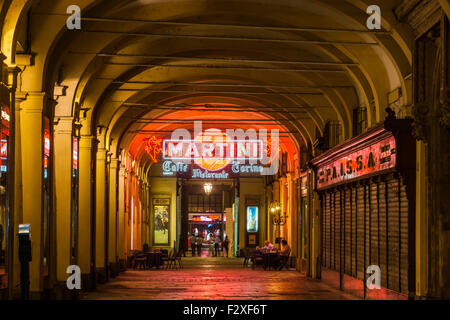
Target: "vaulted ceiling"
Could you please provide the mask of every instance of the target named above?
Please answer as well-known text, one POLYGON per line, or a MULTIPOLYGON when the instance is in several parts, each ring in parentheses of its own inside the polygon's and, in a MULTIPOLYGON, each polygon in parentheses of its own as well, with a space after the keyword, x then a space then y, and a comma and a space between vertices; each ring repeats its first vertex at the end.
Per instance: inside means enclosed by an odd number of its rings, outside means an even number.
POLYGON ((407 25, 397 21, 393 11, 401 1, 323 0, 232 0, 224 1, 202 0, 96 0, 75 0, 82 10, 81 30, 67 30, 67 7, 75 3, 71 0, 14 0, 4 16, 2 50, 9 65, 19 64, 24 54, 32 54, 35 62, 25 67, 20 78, 19 89, 25 92, 47 92, 56 100, 55 117, 76 117, 83 125, 82 134, 97 134, 102 146, 116 154, 123 150, 141 154, 143 162, 149 162, 137 143, 150 132, 164 132, 180 127, 192 129, 194 119, 209 119, 208 127, 258 128, 269 127, 278 128, 289 138, 282 143, 293 145, 298 150, 301 145, 310 147, 328 120, 339 121, 343 129, 343 140, 352 137, 352 111, 358 107, 367 107, 369 126, 383 119, 388 102, 388 93, 399 88, 403 91, 401 105, 408 106, 411 102, 411 74, 413 34, 407 25), (379 5, 382 11, 382 29, 373 31, 367 29, 367 7, 373 4, 379 5))

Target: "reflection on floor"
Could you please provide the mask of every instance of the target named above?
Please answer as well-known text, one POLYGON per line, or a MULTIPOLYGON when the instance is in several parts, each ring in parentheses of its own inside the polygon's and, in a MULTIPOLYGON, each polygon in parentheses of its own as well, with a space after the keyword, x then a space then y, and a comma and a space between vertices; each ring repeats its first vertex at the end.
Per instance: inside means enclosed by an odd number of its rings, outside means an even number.
POLYGON ((249 267, 242 267, 242 259, 215 257, 210 258, 198 257, 187 257, 183 259, 183 269, 173 270, 129 270, 104 285, 99 285, 96 291, 82 295, 81 299, 142 300, 190 300, 194 299, 223 300, 316 300, 355 299, 355 297, 333 288, 317 280, 309 279, 304 275, 296 271, 265 271, 260 268, 253 270, 249 267))
POLYGON ((6 288, 7 287, 7 283, 8 279, 6 272, 6 267, 4 266, 0 266, 0 289, 6 288))

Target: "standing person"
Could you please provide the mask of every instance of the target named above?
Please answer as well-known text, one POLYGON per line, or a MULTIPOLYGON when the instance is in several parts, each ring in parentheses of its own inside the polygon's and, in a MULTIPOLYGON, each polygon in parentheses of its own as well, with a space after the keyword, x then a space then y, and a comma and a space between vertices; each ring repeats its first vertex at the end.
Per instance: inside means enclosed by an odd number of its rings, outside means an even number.
POLYGON ((226 236, 224 241, 223 242, 224 253, 225 257, 229 258, 228 257, 229 247, 230 240, 229 242, 228 236, 226 236))
POLYGON ((194 234, 193 235, 192 234, 190 238, 190 242, 192 253, 193 258, 195 256, 196 248, 196 238, 194 234))
POLYGON ((212 257, 214 252, 214 237, 212 233, 210 233, 209 236, 209 240, 208 245, 209 249, 208 254, 211 258, 212 257))
POLYGON ((214 242, 214 248, 215 250, 214 255, 216 258, 219 254, 220 238, 219 236, 216 236, 214 242))
MULTIPOLYGON (((186 239, 185 237, 181 235, 180 237, 179 248, 179 252, 183 254, 183 257, 186 257, 185 246, 186 248, 186 239)), ((181 254, 180 255, 181 257, 181 254)))
POLYGON ((197 242, 196 240, 197 246, 197 255, 200 256, 201 256, 202 251, 202 247, 203 239, 202 237, 198 237, 196 238, 197 242))

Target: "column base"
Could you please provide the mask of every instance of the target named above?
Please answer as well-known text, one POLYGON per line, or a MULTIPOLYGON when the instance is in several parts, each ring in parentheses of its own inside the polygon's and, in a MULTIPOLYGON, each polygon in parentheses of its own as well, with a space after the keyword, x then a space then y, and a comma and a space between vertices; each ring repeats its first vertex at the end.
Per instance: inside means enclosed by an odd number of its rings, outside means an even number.
POLYGON ((118 276, 120 271, 120 267, 118 262, 112 262, 110 263, 109 264, 109 274, 111 278, 114 278, 118 276))
POLYGON ((46 300, 78 300, 79 290, 69 290, 67 287, 67 283, 64 281, 60 281, 55 284, 53 288, 47 289, 45 290, 43 298, 46 300))
POLYGON ((103 284, 107 282, 107 275, 106 268, 96 268, 96 283, 98 283, 103 284))
POLYGON ((124 259, 119 259, 119 268, 120 272, 125 272, 127 268, 126 265, 126 260, 124 259))
POLYGON ((95 274, 93 273, 89 273, 87 274, 82 274, 81 277, 81 290, 85 292, 91 291, 95 290, 96 286, 95 278, 95 274))

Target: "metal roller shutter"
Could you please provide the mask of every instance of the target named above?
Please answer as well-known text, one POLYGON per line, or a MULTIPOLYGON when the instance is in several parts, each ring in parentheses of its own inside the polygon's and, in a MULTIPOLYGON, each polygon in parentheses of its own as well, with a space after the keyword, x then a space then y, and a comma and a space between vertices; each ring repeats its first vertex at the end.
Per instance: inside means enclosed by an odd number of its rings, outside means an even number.
POLYGON ((346 189, 344 193, 344 202, 343 200, 345 211, 344 209, 345 214, 345 218, 344 222, 345 226, 344 234, 345 238, 345 266, 344 270, 347 275, 352 275, 352 257, 351 253, 352 251, 352 245, 351 240, 352 240, 351 217, 351 189, 346 189))
POLYGON ((381 286, 387 288, 387 277, 388 279, 387 270, 387 263, 388 259, 387 254, 388 254, 387 245, 387 226, 386 203, 386 182, 379 182, 378 186, 379 188, 379 195, 378 199, 379 203, 379 240, 380 260, 379 264, 381 271, 381 286))
POLYGON ((354 277, 357 277, 357 222, 357 189, 353 188, 349 191, 351 191, 351 217, 352 247, 352 273, 350 274, 354 277))
POLYGON ((408 205, 406 189, 400 180, 391 176, 385 181, 373 182, 369 184, 362 184, 343 190, 330 191, 322 193, 323 209, 323 266, 340 272, 342 262, 343 273, 364 281, 366 268, 370 265, 378 265, 381 270, 381 286, 399 292, 408 293, 408 247, 409 243, 408 214, 408 205))
POLYGON ((408 263, 409 259, 408 252, 408 203, 406 191, 406 186, 401 183, 400 194, 400 278, 401 292, 408 293, 408 263))
POLYGON ((377 183, 373 183, 369 185, 370 189, 370 194, 369 198, 370 210, 370 265, 380 265, 379 258, 380 251, 379 244, 379 219, 378 196, 378 187, 377 183))
POLYGON ((364 237, 364 219, 365 215, 364 190, 364 186, 357 186, 357 196, 356 200, 357 206, 357 216, 356 220, 357 236, 356 242, 357 250, 356 254, 357 256, 357 278, 364 281, 364 272, 365 274, 364 265, 364 242, 365 244, 364 237))
POLYGON ((341 192, 338 191, 334 192, 335 214, 335 264, 335 270, 336 270, 340 271, 341 255, 341 208, 340 193, 341 192))
POLYGON ((400 288, 399 281, 400 281, 399 274, 399 239, 400 235, 399 230, 399 199, 398 195, 399 193, 398 180, 392 179, 387 182, 388 188, 388 288, 398 292, 400 288))
POLYGON ((330 234, 331 238, 331 242, 330 259, 331 263, 330 265, 332 269, 335 269, 336 265, 335 260, 335 249, 336 251, 335 242, 335 210, 334 197, 334 193, 330 193, 330 204, 331 224, 331 229, 330 234))
POLYGON ((330 197, 329 193, 325 193, 323 196, 324 213, 323 216, 324 221, 323 226, 324 240, 323 242, 324 246, 323 250, 324 258, 324 266, 328 268, 330 268, 331 264, 330 256, 331 246, 331 238, 330 240, 331 231, 330 226, 331 226, 330 203, 330 197))

